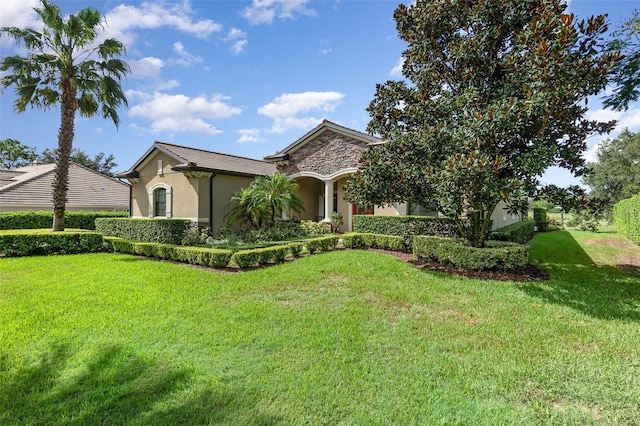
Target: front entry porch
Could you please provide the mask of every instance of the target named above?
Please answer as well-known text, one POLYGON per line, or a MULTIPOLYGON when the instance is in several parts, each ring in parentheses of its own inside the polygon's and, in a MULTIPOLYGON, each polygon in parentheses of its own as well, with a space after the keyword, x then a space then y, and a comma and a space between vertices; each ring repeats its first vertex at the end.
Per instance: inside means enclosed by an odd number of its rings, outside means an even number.
POLYGON ((340 229, 341 232, 347 232, 352 231, 353 205, 344 201, 345 193, 344 188, 346 184, 346 178, 349 173, 331 177, 320 176, 315 174, 299 174, 294 176, 299 185, 299 196, 303 199, 305 209, 298 217, 303 220, 324 221, 329 221, 333 212, 339 213, 343 219, 343 224, 340 229))

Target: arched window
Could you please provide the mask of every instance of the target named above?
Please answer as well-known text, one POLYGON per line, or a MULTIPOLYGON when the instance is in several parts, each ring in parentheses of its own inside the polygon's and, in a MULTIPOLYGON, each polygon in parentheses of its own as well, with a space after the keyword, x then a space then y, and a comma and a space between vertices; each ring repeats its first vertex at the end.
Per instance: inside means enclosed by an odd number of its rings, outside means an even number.
POLYGON ((154 191, 154 216, 166 217, 166 200, 167 202, 166 193, 166 188, 159 188, 154 191))
POLYGON ((172 213, 171 209, 172 203, 172 191, 171 187, 163 183, 159 183, 150 188, 149 187, 148 198, 149 204, 148 217, 161 217, 172 218, 172 213))

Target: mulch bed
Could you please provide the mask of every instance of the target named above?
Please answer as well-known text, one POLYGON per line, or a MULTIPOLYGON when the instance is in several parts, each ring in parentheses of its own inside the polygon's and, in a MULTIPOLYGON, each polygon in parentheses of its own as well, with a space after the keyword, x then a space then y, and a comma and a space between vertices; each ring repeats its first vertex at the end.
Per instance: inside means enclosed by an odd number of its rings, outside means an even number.
POLYGON ((414 259, 412 253, 408 253, 377 249, 368 249, 368 250, 393 256, 412 264, 419 268, 433 271, 479 279, 522 282, 535 282, 546 281, 550 279, 548 272, 540 268, 533 265, 529 265, 522 270, 516 271, 473 271, 442 265, 440 263, 414 259))

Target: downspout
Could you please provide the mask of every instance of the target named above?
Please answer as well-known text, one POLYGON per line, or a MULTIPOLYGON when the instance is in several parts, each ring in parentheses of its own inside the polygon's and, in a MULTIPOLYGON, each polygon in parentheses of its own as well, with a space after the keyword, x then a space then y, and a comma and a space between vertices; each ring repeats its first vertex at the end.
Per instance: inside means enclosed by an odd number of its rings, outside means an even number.
POLYGON ((211 230, 212 234, 214 232, 213 225, 213 189, 212 184, 213 178, 217 175, 213 172, 212 172, 209 178, 209 226, 211 230))

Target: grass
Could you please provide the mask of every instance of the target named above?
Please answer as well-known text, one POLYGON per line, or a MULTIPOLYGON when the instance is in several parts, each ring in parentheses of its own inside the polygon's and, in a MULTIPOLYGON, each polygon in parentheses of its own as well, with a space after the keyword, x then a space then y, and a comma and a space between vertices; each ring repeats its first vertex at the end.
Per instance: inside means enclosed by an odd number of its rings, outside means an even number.
POLYGON ((552 281, 531 283, 483 281, 423 271, 383 254, 357 251, 330 252, 273 267, 244 273, 213 273, 197 268, 122 255, 103 254, 0 259, 0 424, 435 424, 638 424, 640 409, 640 274, 611 266, 617 254, 599 255, 598 234, 574 232, 539 234, 531 243, 532 258, 551 272, 552 281))

